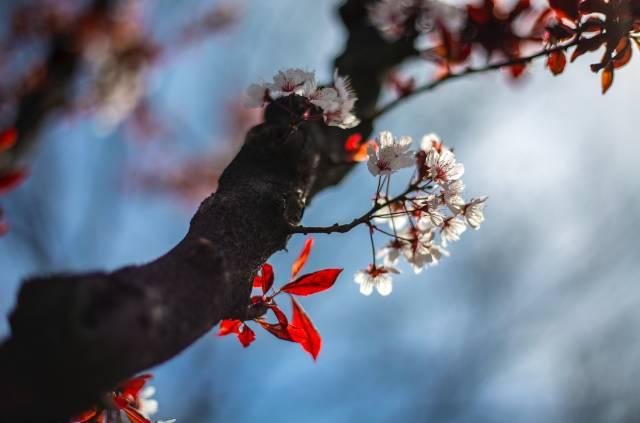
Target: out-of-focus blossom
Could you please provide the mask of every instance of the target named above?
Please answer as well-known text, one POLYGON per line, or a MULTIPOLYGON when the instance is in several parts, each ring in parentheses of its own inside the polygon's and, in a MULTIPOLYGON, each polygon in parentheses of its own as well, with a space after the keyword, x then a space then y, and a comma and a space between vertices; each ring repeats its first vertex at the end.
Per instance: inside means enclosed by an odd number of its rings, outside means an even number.
POLYGON ((394 267, 377 267, 372 265, 365 269, 357 272, 354 279, 355 283, 360 284, 360 291, 363 295, 367 296, 371 295, 374 289, 375 288, 381 296, 388 296, 392 291, 392 279, 390 273, 399 273, 394 267))

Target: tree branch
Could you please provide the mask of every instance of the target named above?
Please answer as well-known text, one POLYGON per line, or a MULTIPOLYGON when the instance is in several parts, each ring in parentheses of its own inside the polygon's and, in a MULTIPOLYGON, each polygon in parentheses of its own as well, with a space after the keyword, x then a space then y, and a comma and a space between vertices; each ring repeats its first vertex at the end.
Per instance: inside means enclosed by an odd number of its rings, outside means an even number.
POLYGON ((447 82, 475 74, 484 73, 515 65, 528 63, 537 58, 545 56, 553 52, 564 50, 577 45, 579 40, 576 36, 576 39, 568 43, 548 49, 544 49, 531 55, 502 61, 476 68, 470 67, 458 73, 448 73, 443 77, 417 88, 406 95, 396 98, 364 118, 363 121, 367 121, 374 120, 379 117, 390 111, 408 99, 418 95, 432 90, 447 82))
MULTIPOLYGON (((274 104, 265 111, 265 123, 250 129, 242 149, 221 176, 217 192, 204 201, 192 219, 188 233, 173 249, 150 263, 125 267, 111 273, 99 272, 75 275, 58 275, 28 280, 22 285, 16 307, 10 318, 12 334, 0 347, 0 414, 9 421, 67 421, 70 416, 95 402, 101 394, 129 376, 172 358, 225 318, 246 319, 253 274, 269 256, 286 246, 292 226, 300 221, 305 207, 314 194, 341 181, 354 165, 346 164, 343 148, 347 136, 356 131, 368 135, 372 129, 370 122, 348 132, 308 121, 292 131, 287 116, 274 104)), ((414 53, 412 38, 387 44, 368 23, 364 0, 349 0, 340 10, 349 32, 346 50, 335 62, 342 74, 349 75, 360 99, 357 105, 361 113, 369 113, 374 109, 386 71, 414 53)))

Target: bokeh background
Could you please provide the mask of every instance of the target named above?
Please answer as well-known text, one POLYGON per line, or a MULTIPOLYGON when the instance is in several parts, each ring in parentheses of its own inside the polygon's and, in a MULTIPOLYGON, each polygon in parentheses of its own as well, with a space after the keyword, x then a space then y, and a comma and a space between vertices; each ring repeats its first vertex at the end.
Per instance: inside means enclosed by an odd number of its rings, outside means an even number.
MULTIPOLYGON (((418 137, 433 130, 454 148, 466 168, 467 196, 490 195, 482 230, 466 232, 441 264, 416 275, 404 267, 390 297, 361 296, 351 276, 370 261, 366 228, 344 235, 318 236, 307 270, 341 266, 346 269, 333 290, 302 301, 324 338, 323 349, 316 363, 295 344, 282 343, 256 327, 257 341, 245 351, 236 340, 207 335, 172 361, 153 369, 161 418, 175 417, 180 422, 302 421, 306 422, 405 421, 454 422, 627 422, 640 420, 640 339, 637 334, 640 321, 640 257, 637 240, 640 233, 638 106, 640 95, 640 59, 617 72, 615 84, 606 96, 600 96, 598 77, 589 71, 590 56, 570 65, 562 76, 553 78, 540 61, 535 62, 524 79, 514 83, 500 72, 455 81, 407 103, 378 121, 375 128, 418 137)), ((332 60, 341 50, 345 35, 335 12, 340 1, 248 0, 233 3, 240 13, 232 26, 183 48, 150 70, 145 81, 146 97, 163 129, 141 141, 126 123, 106 126, 99 116, 58 116, 45 128, 26 183, 1 201, 13 227, 0 241, 0 311, 4 317, 12 308, 20 281, 30 275, 115 268, 152 259, 170 249, 185 233, 203 187, 167 187, 162 175, 173 175, 194 157, 210 159, 212 168, 222 169, 238 146, 233 121, 246 86, 289 66, 316 70, 319 81, 330 78, 332 60)), ((347 220, 367 209, 376 183, 362 164, 340 186, 321 193, 305 213, 305 224, 328 224, 347 220)), ((141 11, 147 29, 160 44, 193 18, 221 2, 217 0, 143 1, 141 11)), ((270 260, 283 283, 305 238, 293 238, 289 252, 280 252, 270 260)), ((411 72, 424 80, 430 72, 415 66, 411 72)), ((0 319, 0 338, 8 334, 8 322, 0 319)))

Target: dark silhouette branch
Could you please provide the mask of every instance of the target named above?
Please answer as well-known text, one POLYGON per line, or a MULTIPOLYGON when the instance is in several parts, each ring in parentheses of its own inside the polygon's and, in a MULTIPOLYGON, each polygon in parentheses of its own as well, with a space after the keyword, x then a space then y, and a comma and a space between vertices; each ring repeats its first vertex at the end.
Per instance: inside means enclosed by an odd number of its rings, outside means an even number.
MULTIPOLYGON (((349 134, 359 132, 366 136, 371 132, 371 121, 349 131, 327 127, 320 123, 306 122, 293 129, 288 118, 274 103, 265 112, 265 123, 251 129, 241 150, 222 175, 217 192, 204 201, 192 219, 188 233, 173 249, 150 263, 129 266, 110 273, 67 274, 34 278, 22 284, 16 306, 10 317, 12 334, 0 347, 0 415, 8 421, 67 421, 70 416, 88 406, 123 379, 174 357, 224 318, 249 318, 249 299, 253 274, 272 254, 286 246, 292 225, 297 225, 314 194, 341 181, 354 165, 345 163, 344 142, 349 134)), ((341 15, 349 33, 345 51, 335 60, 340 73, 349 76, 360 99, 357 105, 360 114, 369 114, 374 110, 386 72, 406 58, 416 54, 411 38, 391 44, 386 43, 368 23, 364 0, 349 0, 341 9, 341 15)), ((294 99, 293 107, 299 107, 301 99, 294 99)))

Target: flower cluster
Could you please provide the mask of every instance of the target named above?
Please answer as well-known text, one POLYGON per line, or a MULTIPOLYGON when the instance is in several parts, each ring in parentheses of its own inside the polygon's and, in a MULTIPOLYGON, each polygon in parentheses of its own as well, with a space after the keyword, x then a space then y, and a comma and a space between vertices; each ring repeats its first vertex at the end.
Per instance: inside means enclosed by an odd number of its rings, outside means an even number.
MULTIPOLYGON (((122 422, 120 412, 124 413, 131 423, 151 423, 150 416, 157 413, 158 409, 158 402, 151 398, 155 393, 155 388, 151 386, 144 387, 148 380, 153 376, 149 374, 144 374, 131 379, 124 382, 113 391, 108 394, 105 398, 104 404, 97 405, 75 417, 71 421, 71 423, 97 423, 122 422)), ((157 423, 175 423, 175 419, 169 420, 158 420, 157 423)))
MULTIPOLYGON (((253 296, 251 300, 253 310, 262 310, 261 316, 270 310, 277 319, 277 323, 269 323, 262 317, 256 317, 252 319, 270 333, 280 339, 297 343, 316 360, 321 348, 322 340, 319 333, 306 313, 294 296, 306 296, 327 290, 333 286, 342 269, 326 269, 303 275, 298 277, 309 256, 313 242, 313 238, 308 238, 302 251, 292 266, 290 281, 278 290, 272 290, 274 281, 274 274, 272 266, 266 263, 261 267, 260 274, 256 275, 253 282, 253 287, 261 290, 262 294, 253 296), (291 322, 276 302, 275 298, 282 293, 288 294, 292 304, 292 317, 291 322)), ((223 336, 235 334, 242 345, 246 348, 254 341, 256 336, 253 330, 243 321, 236 319, 229 319, 221 321, 218 336, 223 336)))
POLYGON ((379 232, 391 238, 390 242, 374 255, 374 263, 356 274, 355 282, 360 285, 360 293, 370 295, 375 288, 380 295, 389 295, 392 290, 391 274, 400 272, 395 268, 401 258, 405 259, 417 274, 426 266, 436 265, 443 256, 449 255, 447 248, 450 243, 458 240, 467 227, 478 230, 484 219, 483 211, 487 196, 466 201, 461 197, 465 187, 461 178, 464 172, 464 166, 457 162, 453 151, 442 144, 439 138, 433 134, 425 135, 417 153, 410 150, 412 139, 408 137, 394 137, 390 132, 382 132, 376 140, 376 147, 370 147, 368 167, 371 174, 379 178, 374 207, 371 214, 373 223, 369 223, 373 243, 373 232, 379 232), (405 191, 393 199, 389 195, 391 175, 399 169, 415 167, 414 175, 405 191), (383 222, 389 225, 389 230, 379 227, 383 222), (382 265, 377 265, 375 258, 382 259, 382 265))
POLYGON ((315 78, 314 72, 309 72, 299 69, 287 69, 275 75, 272 83, 251 84, 247 91, 246 107, 263 107, 267 104, 279 98, 293 95, 297 95, 307 99, 310 106, 309 110, 300 117, 304 120, 312 120, 320 117, 328 126, 336 126, 344 129, 353 128, 360 123, 359 119, 352 113, 357 99, 348 78, 340 76, 335 71, 333 86, 325 87, 318 87, 315 78))
POLYGON ((409 25, 413 23, 415 32, 429 32, 434 28, 436 20, 447 20, 452 17, 453 8, 437 0, 380 0, 369 7, 368 12, 370 22, 377 28, 386 40, 390 41, 394 41, 401 37, 410 33, 412 29, 409 25))

